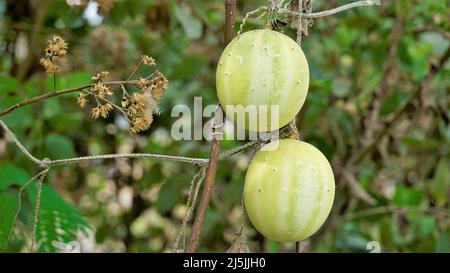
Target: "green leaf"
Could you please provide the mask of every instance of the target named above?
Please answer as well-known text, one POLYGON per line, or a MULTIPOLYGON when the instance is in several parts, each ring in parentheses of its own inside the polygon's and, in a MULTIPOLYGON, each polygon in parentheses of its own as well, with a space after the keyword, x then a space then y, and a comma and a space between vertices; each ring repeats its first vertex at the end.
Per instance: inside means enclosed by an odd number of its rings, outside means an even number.
MULTIPOLYGON (((67 243, 76 240, 78 231, 86 232, 89 226, 81 212, 63 199, 62 199, 60 195, 47 185, 43 185, 41 197, 41 203, 39 215, 39 222, 36 231, 36 242, 40 247, 40 251, 44 251, 53 252, 57 250, 54 242, 62 242, 67 243)), ((32 201, 32 207, 35 208, 35 203, 38 184, 37 182, 29 187, 27 191, 32 201)))
POLYGON ((45 148, 48 153, 48 156, 52 159, 60 159, 67 158, 76 157, 76 154, 74 146, 72 140, 64 136, 53 134, 49 134, 46 139, 45 142, 45 148))
POLYGON ((12 223, 14 219, 18 205, 18 197, 17 192, 10 190, 0 191, 0 205, 1 203, 0 210, 0 250, 2 249, 8 239, 11 228, 12 223))
POLYGON ((18 88, 18 81, 14 78, 8 75, 4 75, 0 74, 0 95, 6 94, 10 92, 16 92, 18 88))
POLYGON ((61 103, 57 100, 47 100, 44 102, 43 109, 42 113, 44 117, 44 118, 48 119, 54 117, 52 116, 57 116, 61 115, 62 111, 60 104, 61 103))
POLYGON ((436 252, 443 253, 450 253, 450 232, 448 232, 441 234, 441 235, 438 241, 437 240, 436 252))
POLYGON ((440 146, 440 144, 438 140, 431 138, 427 138, 423 132, 419 131, 415 131, 401 138, 401 143, 407 146, 409 150, 414 151, 424 151, 436 149, 440 146))
POLYGON ((188 38, 192 40, 200 38, 202 34, 202 26, 201 21, 196 18, 188 11, 186 6, 181 6, 177 4, 176 4, 174 5, 173 5, 175 16, 180 23, 188 38))
POLYGON ((336 33, 338 42, 343 46, 346 47, 350 47, 356 40, 359 36, 359 32, 355 29, 352 29, 347 27, 343 25, 342 25, 338 27, 336 33))
POLYGON ((431 193, 437 202, 438 206, 444 206, 448 201, 450 197, 450 162, 443 157, 439 162, 437 166, 431 183, 430 188, 431 193))
POLYGON ((402 91, 395 90, 383 103, 380 108, 380 116, 385 116, 397 110, 397 109, 401 104, 401 103, 405 97, 405 95, 402 91))
MULTIPOLYGON (((30 106, 26 107, 22 107, 15 110, 10 114, 2 117, 2 120, 9 126, 11 130, 16 131, 21 131, 26 128, 32 125, 34 121, 34 117, 32 115, 31 107, 30 106)), ((15 96, 13 97, 9 97, 0 100, 0 109, 3 110, 10 106, 20 102, 24 99, 19 96, 15 96)))
POLYGON ((187 186, 191 177, 187 176, 180 176, 176 175, 170 177, 162 186, 159 193, 158 199, 156 203, 156 208, 159 213, 163 214, 167 212, 176 204, 182 201, 182 191, 185 186, 187 186))
POLYGON ((22 169, 11 164, 4 164, 0 165, 0 191, 3 190, 7 189, 9 186, 14 185, 22 185, 26 183, 30 178, 30 177, 27 172, 22 169))
POLYGON ((409 206, 420 205, 420 204, 424 197, 422 191, 416 188, 408 188, 403 185, 398 185, 400 186, 397 186, 395 195, 393 199, 393 203, 396 205, 403 206, 409 206))
POLYGON ((277 253, 279 252, 281 247, 279 242, 271 240, 267 240, 269 241, 268 244, 267 249, 268 247, 267 251, 270 253, 277 253))
POLYGON ((59 78, 59 88, 61 89, 65 89, 74 88, 86 85, 91 83, 91 77, 92 77, 91 73, 86 72, 82 71, 77 71, 79 72, 74 72, 69 74, 69 75, 62 77, 59 78))
POLYGON ((208 61, 203 55, 191 55, 193 56, 188 56, 182 60, 182 62, 176 66, 171 78, 174 79, 181 80, 185 80, 192 79, 195 75, 199 75, 202 71, 207 71, 207 67, 206 65, 208 61))

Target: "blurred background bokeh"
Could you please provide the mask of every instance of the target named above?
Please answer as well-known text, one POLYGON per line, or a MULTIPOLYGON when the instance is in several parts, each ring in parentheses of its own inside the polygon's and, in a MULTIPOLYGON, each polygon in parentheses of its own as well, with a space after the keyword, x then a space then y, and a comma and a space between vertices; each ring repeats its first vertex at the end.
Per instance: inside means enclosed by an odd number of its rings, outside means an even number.
MULTIPOLYGON (((354 9, 332 16, 315 20, 301 46, 310 64, 311 82, 308 97, 297 121, 301 138, 319 148, 332 164, 337 184, 337 193, 332 214, 320 232, 301 244, 303 252, 369 252, 374 246, 384 252, 450 252, 450 218, 449 214, 450 176, 450 62, 438 63, 448 54, 450 43, 449 0, 383 0, 381 6, 354 9)), ((148 132, 131 136, 123 125, 123 118, 116 112, 106 119, 92 120, 88 110, 78 108, 75 94, 57 97, 19 109, 1 118, 35 156, 54 159, 88 155, 124 152, 158 153, 208 158, 209 144, 205 141, 173 141, 170 135, 171 124, 177 119, 170 117, 172 106, 179 104, 193 105, 193 96, 202 96, 204 105, 216 103, 215 68, 223 48, 224 22, 224 0, 114 0, 82 1, 81 7, 71 6, 65 0, 0 0, 0 110, 23 100, 50 91, 53 83, 39 64, 47 39, 57 33, 69 43, 69 53, 63 62, 57 80, 58 90, 90 83, 93 73, 108 69, 111 79, 125 79, 143 53, 156 58, 158 68, 170 81, 161 105, 161 112, 148 132)), ((121 160, 68 165, 52 168, 46 179, 37 236, 40 251, 57 251, 59 242, 80 241, 84 252, 153 252, 172 251, 176 237, 187 209, 186 202, 191 179, 198 169, 190 164, 145 159, 121 160)), ((246 168, 254 151, 250 150, 220 162, 214 192, 201 237, 199 251, 222 252, 228 250, 241 224, 241 199, 246 168)), ((17 205, 18 187, 39 171, 2 132, 0 139, 0 248, 5 244, 17 205)), ((24 252, 31 239, 35 182, 23 196, 23 205, 17 224, 4 252, 24 252)), ((282 244, 265 239, 248 224, 245 228, 246 243, 252 252, 293 252, 295 244, 282 244)), ((236 31, 245 13, 268 2, 237 0, 236 31)), ((314 0, 313 11, 324 10, 350 2, 314 0)), ((265 27, 266 18, 248 20, 244 30, 265 27)), ((238 146, 245 142, 228 140, 220 142, 222 151, 238 146)), ((295 38, 295 30, 288 26, 279 30, 295 38)), ((138 72, 143 75, 152 71, 150 67, 138 72)))

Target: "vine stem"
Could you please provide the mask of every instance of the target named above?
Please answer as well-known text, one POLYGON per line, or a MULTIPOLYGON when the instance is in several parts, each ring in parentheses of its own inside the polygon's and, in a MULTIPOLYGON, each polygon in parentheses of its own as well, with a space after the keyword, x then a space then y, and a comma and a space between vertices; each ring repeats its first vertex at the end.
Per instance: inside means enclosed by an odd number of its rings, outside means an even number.
POLYGON ((43 173, 42 173, 38 179, 38 186, 36 196, 35 206, 34 215, 34 221, 32 235, 31 245, 29 251, 31 252, 33 251, 36 240, 36 234, 37 228, 39 221, 39 214, 41 203, 41 197, 43 185, 44 180, 49 168, 46 168, 43 173))
POLYGON ((276 12, 282 14, 294 15, 296 16, 301 15, 302 18, 307 19, 313 19, 330 16, 353 8, 367 6, 377 5, 381 5, 381 1, 379 0, 365 0, 363 1, 359 1, 351 3, 332 9, 313 13, 304 13, 300 11, 295 12, 287 9, 280 9, 276 12))
MULTIPOLYGON (((215 181, 215 177, 217 169, 217 163, 219 159, 219 150, 220 152, 219 142, 214 131, 210 147, 210 159, 208 165, 205 184, 203 189, 201 198, 190 236, 185 249, 186 254, 195 252, 198 245, 200 235, 212 193, 213 188, 215 181)), ((225 46, 231 41, 234 35, 233 25, 235 20, 236 2, 235 0, 225 0, 225 29, 224 40, 225 46)), ((221 124, 216 124, 218 128, 221 124)), ((219 106, 216 113, 220 110, 219 106)))

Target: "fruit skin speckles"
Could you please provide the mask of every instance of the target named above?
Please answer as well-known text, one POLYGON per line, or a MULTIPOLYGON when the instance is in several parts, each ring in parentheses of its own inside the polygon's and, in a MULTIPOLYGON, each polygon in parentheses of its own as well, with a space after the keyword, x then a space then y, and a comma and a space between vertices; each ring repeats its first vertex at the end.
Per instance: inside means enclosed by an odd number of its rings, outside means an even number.
POLYGON ((238 116, 245 117, 245 124, 237 124, 240 128, 252 129, 260 132, 271 131, 281 128, 290 122, 300 110, 306 98, 309 86, 309 70, 308 63, 301 48, 290 37, 275 31, 264 29, 243 33, 230 42, 222 54, 216 72, 216 87, 219 100, 229 119, 236 122, 238 116), (259 115, 267 115, 261 108, 257 108, 257 116, 253 117, 246 112, 247 106, 262 106, 269 110, 273 106, 278 107, 279 115, 274 112, 269 111, 268 116, 260 123, 259 115), (228 105, 235 107, 240 106, 235 113, 227 109, 228 105), (250 124, 257 124, 257 128, 251 126, 250 124))
POLYGON ((267 238, 282 242, 292 242, 304 240, 316 232, 322 225, 328 217, 334 200, 335 190, 334 176, 330 164, 324 155, 316 148, 308 143, 292 139, 284 139, 272 142, 263 147, 253 158, 246 175, 244 189, 244 202, 250 220, 257 230, 267 238))

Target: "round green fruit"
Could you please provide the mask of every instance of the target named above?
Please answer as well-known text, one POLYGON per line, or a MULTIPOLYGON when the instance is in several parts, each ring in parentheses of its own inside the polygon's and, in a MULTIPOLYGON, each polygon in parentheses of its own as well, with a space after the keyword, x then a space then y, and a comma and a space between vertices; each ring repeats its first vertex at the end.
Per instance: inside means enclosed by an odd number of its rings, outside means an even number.
POLYGON ((245 178, 244 195, 245 206, 250 220, 257 230, 267 238, 282 242, 292 242, 304 240, 312 235, 322 226, 329 214, 333 203, 335 192, 335 184, 333 172, 327 159, 317 148, 305 142, 291 139, 284 139, 266 144, 254 157, 251 162, 245 178))
POLYGON ((309 70, 307 61, 302 50, 295 41, 286 35, 272 30, 263 29, 246 32, 233 39, 225 49, 220 58, 216 73, 216 85, 219 101, 227 116, 240 127, 253 131, 273 131, 289 123, 300 110, 305 100, 309 85, 309 70), (246 110, 248 106, 256 108, 256 115, 246 115, 246 110), (272 106, 279 107, 279 115, 276 115, 276 111, 272 111, 272 106), (245 115, 245 123, 239 121, 239 116, 245 115), (229 106, 243 106, 231 110, 229 106))

